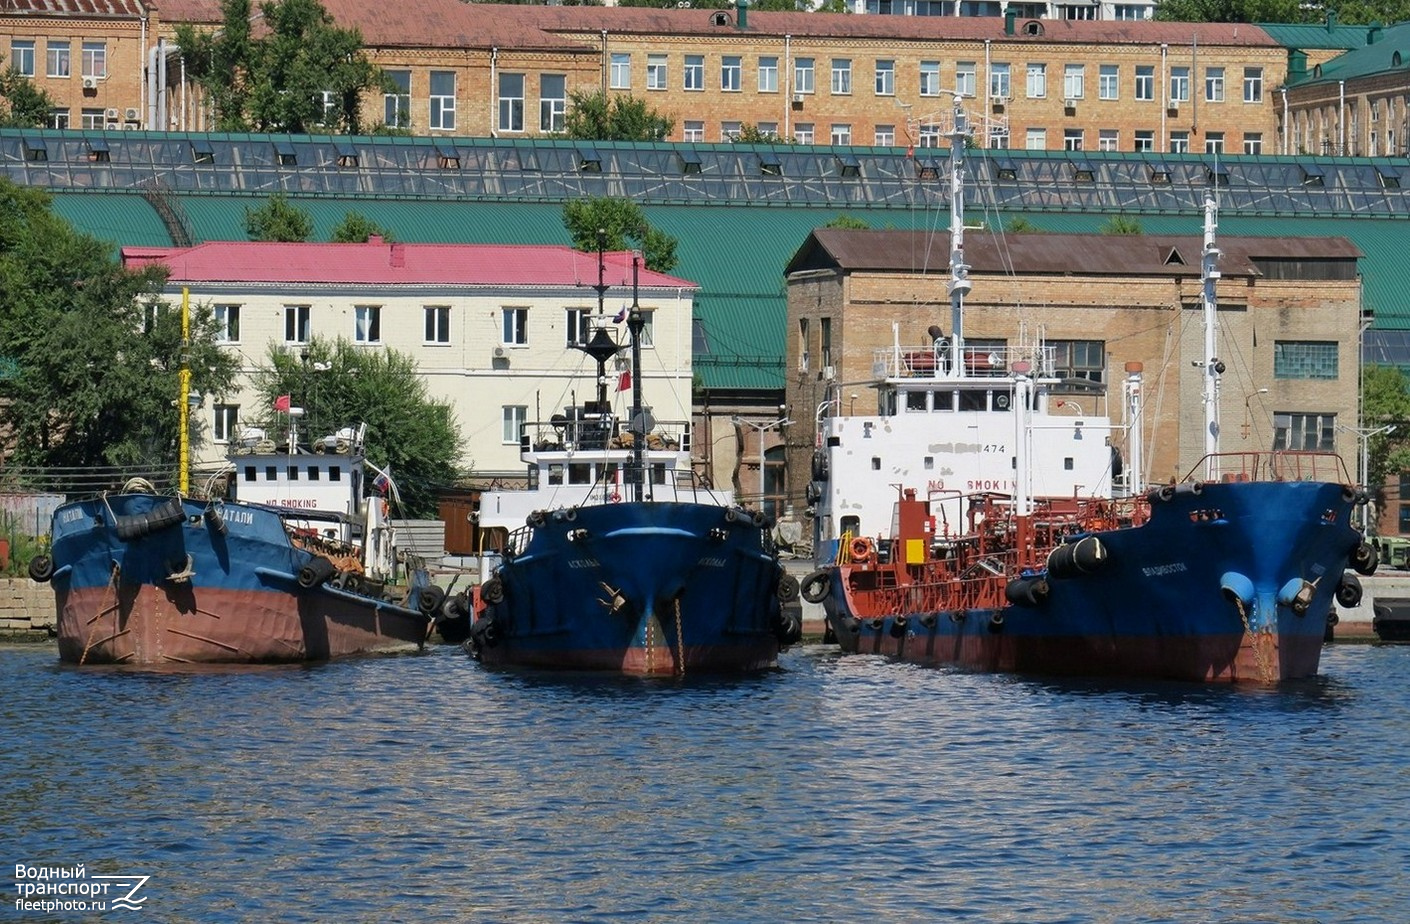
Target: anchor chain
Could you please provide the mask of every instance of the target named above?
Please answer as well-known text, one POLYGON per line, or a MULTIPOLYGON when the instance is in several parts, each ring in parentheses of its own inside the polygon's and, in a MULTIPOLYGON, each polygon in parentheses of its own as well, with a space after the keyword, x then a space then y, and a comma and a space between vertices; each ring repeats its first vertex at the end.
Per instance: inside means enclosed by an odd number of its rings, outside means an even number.
POLYGON ((647 619, 646 630, 645 650, 646 658, 646 672, 648 676, 654 674, 654 628, 655 620, 653 616, 647 619))
POLYGON ((1253 651, 1260 678, 1265 683, 1271 683, 1276 679, 1273 673, 1273 669, 1265 643, 1272 643, 1272 626, 1266 624, 1256 631, 1251 625, 1250 619, 1242 600, 1236 598, 1236 604, 1245 634, 1253 651))
POLYGON ((684 676, 686 671, 685 652, 683 644, 683 635, 681 613, 680 599, 678 595, 675 599, 676 645, 678 665, 678 676, 684 676))

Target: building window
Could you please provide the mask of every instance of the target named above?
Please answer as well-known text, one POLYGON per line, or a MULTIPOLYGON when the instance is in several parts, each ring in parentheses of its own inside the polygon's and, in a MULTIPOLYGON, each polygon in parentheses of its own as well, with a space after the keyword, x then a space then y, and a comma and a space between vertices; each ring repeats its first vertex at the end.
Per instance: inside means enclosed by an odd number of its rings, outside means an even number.
POLYGON ((687 142, 704 142, 704 122, 700 120, 686 120, 683 124, 683 140, 687 142))
POLYGON ((80 127, 86 130, 102 130, 104 126, 105 111, 101 108, 82 108, 80 114, 80 127))
POLYGON ((774 93, 778 91, 778 58, 774 56, 764 56, 759 58, 758 69, 758 93, 774 93))
POLYGON ((799 123, 795 126, 794 133, 794 138, 797 144, 813 144, 815 140, 815 132, 813 123, 799 123))
POLYGON ((1099 100, 1117 100, 1119 96, 1119 65, 1101 65, 1099 72, 1099 100))
POLYGON ((428 344, 448 344, 450 340, 450 306, 424 306, 424 342, 428 344))
POLYGON ((1046 133, 1045 129, 1039 128, 1027 128, 1026 133, 1025 147, 1029 150, 1046 150, 1046 133))
POLYGON ((1273 417, 1274 425, 1273 450, 1334 451, 1334 435, 1336 424, 1336 414, 1275 413, 1273 417))
POLYGON ((1274 345, 1274 378, 1279 379, 1311 379, 1334 380, 1338 378, 1338 343, 1334 341, 1276 341, 1274 345))
POLYGON ((852 63, 850 59, 833 59, 831 63, 831 79, 830 90, 833 95, 849 95, 852 91, 852 63))
POLYGON ((1028 98, 1046 98, 1046 65, 1042 63, 1027 63, 1026 68, 1026 90, 1028 98))
POLYGON ((956 73, 956 92, 967 98, 977 98, 977 82, 976 77, 977 67, 975 62, 958 62, 956 73))
POLYGON ((1206 69, 1205 86, 1205 97, 1207 102, 1223 102, 1225 98, 1225 72, 1223 67, 1210 67, 1206 69))
POLYGON ((107 76, 106 42, 92 42, 84 41, 81 46, 82 62, 81 60, 82 75, 86 77, 103 78, 107 76))
POLYGON ((877 124, 874 130, 874 146, 886 147, 895 145, 895 126, 877 124))
POLYGON ((507 307, 502 309, 502 343, 506 345, 527 345, 527 329, 528 307, 507 307))
POLYGON ((1149 18, 1152 7, 1144 5, 1122 4, 1116 4, 1113 11, 1115 20, 1124 21, 1144 20, 1149 18))
POLYGON ((1112 129, 1103 129, 1099 131, 1099 151, 1110 151, 1114 152, 1119 150, 1119 134, 1118 130, 1112 129))
POLYGON ((815 93, 814 70, 814 59, 810 57, 795 58, 794 75, 794 93, 815 93))
POLYGON ((756 126, 759 133, 763 138, 775 141, 779 138, 778 132, 779 126, 778 122, 768 121, 759 121, 756 126))
POLYGON ((690 91, 704 91, 704 55, 686 55, 684 60, 683 85, 684 89, 690 91))
POLYGON ((1065 379, 1081 379, 1095 383, 1105 382, 1106 357, 1104 340, 1054 340, 1047 343, 1055 348, 1055 369, 1057 377, 1065 379))
POLYGON ((1206 132, 1204 149, 1205 153, 1214 154, 1220 154, 1224 153, 1225 145, 1224 133, 1216 131, 1206 132))
POLYGON ((738 142, 742 129, 742 123, 739 121, 725 121, 721 123, 721 141, 727 143, 738 142))
POLYGON ((1262 153, 1262 137, 1261 133, 1253 132, 1245 132, 1243 135, 1243 153, 1250 155, 1257 155, 1262 153))
POLYGON ((835 123, 831 125, 830 143, 833 145, 851 145, 851 125, 844 123, 835 123))
POLYGON ((543 74, 540 78, 540 131, 552 133, 562 132, 565 128, 566 108, 566 76, 562 74, 543 74))
POLYGON ((373 305, 357 305, 355 309, 355 324, 354 339, 356 343, 373 344, 381 343, 380 326, 381 307, 373 305))
POLYGON ((919 92, 921 96, 939 96, 941 91, 940 80, 940 63, 936 61, 921 61, 919 65, 919 92))
POLYGON ((21 77, 35 77, 35 42, 31 40, 12 40, 10 51, 10 64, 21 77))
POLYGON ((735 55, 726 55, 721 58, 720 86, 721 90, 727 92, 738 92, 742 90, 742 57, 735 55))
POLYGON ((1068 128, 1064 130, 1064 150, 1071 151, 1080 151, 1084 149, 1084 130, 1080 128, 1068 128))
POLYGON ((212 436, 214 441, 218 443, 228 443, 237 438, 238 432, 239 404, 216 404, 213 409, 213 425, 212 436))
POLYGON ((823 367, 833 366, 831 336, 831 318, 819 318, 820 346, 820 359, 823 367))
POLYGON ((401 127, 405 128, 410 126, 410 114, 411 98, 410 94, 411 74, 410 70, 389 70, 384 72, 391 83, 396 88, 395 92, 384 93, 384 124, 389 127, 401 127))
POLYGON ((1189 149, 1189 135, 1188 131, 1174 131, 1170 132, 1169 153, 1188 153, 1189 149))
POLYGON ((70 76, 71 65, 70 58, 70 43, 66 41, 49 40, 46 44, 46 76, 65 78, 70 76))
POLYGON ((214 319, 216 328, 215 338, 216 342, 225 343, 238 343, 240 339, 240 304, 216 304, 213 308, 214 319))
POLYGON ((570 347, 588 343, 591 336, 590 320, 592 313, 591 309, 573 308, 567 308, 565 314, 565 344, 570 347))
POLYGON ((1190 98, 1190 69, 1187 65, 1170 68, 1170 90, 1169 99, 1176 102, 1187 102, 1190 98))
POLYGON ((609 76, 609 86, 613 89, 629 89, 631 85, 631 57, 629 53, 612 53, 610 57, 609 76))
POLYGON ((284 305, 284 342, 292 344, 299 344, 308 343, 311 338, 311 305, 284 305))
POLYGON ((429 119, 429 129, 450 131, 455 129, 455 112, 456 104, 455 95, 456 85, 454 72, 446 71, 431 71, 430 76, 429 119))
POLYGON ((521 73, 501 73, 499 77, 498 130, 506 132, 524 132, 524 109, 525 75, 521 73))
POLYGON ((1245 67, 1243 74, 1243 102, 1248 103, 1260 103, 1263 98, 1263 67, 1245 67))
POLYGON ((1154 66, 1137 66, 1135 70, 1134 98, 1139 101, 1151 101, 1155 99, 1154 82, 1154 66))
POLYGON ((646 89, 651 90, 666 90, 668 86, 668 63, 667 56, 663 54, 650 54, 647 59, 646 72, 646 89))
POLYGON ((798 371, 803 372, 809 371, 809 320, 801 317, 798 321, 798 342, 799 346, 798 365, 798 371))
POLYGON ((1011 78, 1010 65, 1006 63, 996 63, 991 66, 990 73, 990 93, 993 98, 999 100, 1008 100, 1011 96, 1011 78))
POLYGON ((1064 68, 1064 88, 1063 95, 1065 99, 1084 99, 1085 79, 1085 65, 1079 64, 1066 64, 1064 68))
POLYGON ((1136 130, 1134 137, 1134 145, 1133 150, 1137 152, 1154 152, 1154 131, 1148 130, 1136 130))
POLYGON ((895 92, 895 60, 876 60, 875 69, 875 94, 879 96, 893 96, 895 92))
POLYGON ((518 444, 527 419, 527 406, 502 406, 502 443, 507 444, 518 444))
POLYGON ((48 128, 62 130, 67 130, 70 126, 71 115, 70 110, 63 108, 56 108, 50 110, 46 124, 48 128))

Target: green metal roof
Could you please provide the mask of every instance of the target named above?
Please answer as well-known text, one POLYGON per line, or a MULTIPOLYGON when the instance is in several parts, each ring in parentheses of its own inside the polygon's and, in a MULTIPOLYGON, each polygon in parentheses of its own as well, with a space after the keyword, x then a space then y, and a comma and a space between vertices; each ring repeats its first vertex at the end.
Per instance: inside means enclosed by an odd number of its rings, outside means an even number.
POLYGON ((1305 24, 1274 24, 1258 23, 1259 27, 1278 43, 1288 48, 1303 49, 1352 49, 1364 46, 1367 42, 1369 27, 1365 25, 1305 24))
POLYGON ((1380 29, 1373 44, 1364 43, 1326 62, 1313 71, 1309 71, 1306 77, 1289 81, 1289 86, 1305 86, 1359 78, 1395 70, 1402 70, 1410 61, 1410 23, 1403 23, 1380 29))

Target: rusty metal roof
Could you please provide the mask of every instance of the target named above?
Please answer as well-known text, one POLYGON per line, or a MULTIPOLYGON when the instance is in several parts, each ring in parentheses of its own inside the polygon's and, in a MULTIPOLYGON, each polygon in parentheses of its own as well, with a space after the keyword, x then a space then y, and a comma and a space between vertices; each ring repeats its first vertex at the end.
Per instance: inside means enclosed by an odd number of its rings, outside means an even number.
POLYGON ((24 16, 44 16, 70 18, 140 18, 147 15, 149 9, 139 0, 0 0, 0 14, 24 16))
MULTIPOLYGON (((974 271, 992 273, 1087 275, 1148 275, 1199 276, 1203 244, 1201 236, 1012 233, 970 232, 965 235, 965 260, 974 271)), ((821 228, 814 232, 788 263, 785 273, 825 268, 852 271, 949 273, 949 234, 912 231, 867 231, 821 228)), ((1219 268, 1224 277, 1260 277, 1256 259, 1356 260, 1363 253, 1347 239, 1339 237, 1220 237, 1218 246, 1222 252, 1219 268)))

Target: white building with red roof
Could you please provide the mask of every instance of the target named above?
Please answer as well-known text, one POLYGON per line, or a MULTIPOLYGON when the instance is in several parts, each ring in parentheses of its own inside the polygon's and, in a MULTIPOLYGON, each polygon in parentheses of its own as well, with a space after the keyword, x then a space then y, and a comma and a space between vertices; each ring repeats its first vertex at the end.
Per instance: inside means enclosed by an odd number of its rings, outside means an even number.
MULTIPOLYGON (((366 243, 207 242, 190 248, 124 247, 123 265, 164 264, 170 271, 166 297, 175 310, 186 288, 192 304, 215 312, 224 345, 243 359, 240 380, 231 394, 209 396, 195 418, 204 435, 196 463, 218 463, 245 426, 268 420, 270 408, 253 389, 253 373, 268 365, 270 348, 298 351, 313 338, 349 341, 362 350, 397 350, 414 358, 431 395, 452 407, 463 438, 460 463, 481 478, 520 475, 519 430, 524 421, 543 420, 590 395, 596 387, 596 364, 570 344, 589 335, 599 308, 597 255, 552 245, 468 245, 389 243, 375 237, 366 243)), ((642 365, 643 398, 658 418, 687 421, 691 416, 691 349, 694 282, 639 268, 636 299, 646 319, 642 365)), ((632 254, 620 252, 605 255, 603 320, 625 344, 626 324, 616 320, 633 301, 632 254)), ((615 364, 609 391, 625 416, 631 393, 618 391, 615 364)), ((625 350, 613 364, 627 362, 625 350)))

